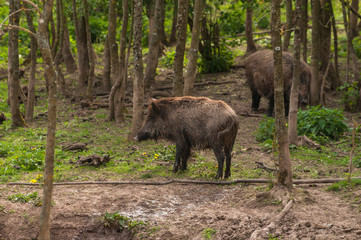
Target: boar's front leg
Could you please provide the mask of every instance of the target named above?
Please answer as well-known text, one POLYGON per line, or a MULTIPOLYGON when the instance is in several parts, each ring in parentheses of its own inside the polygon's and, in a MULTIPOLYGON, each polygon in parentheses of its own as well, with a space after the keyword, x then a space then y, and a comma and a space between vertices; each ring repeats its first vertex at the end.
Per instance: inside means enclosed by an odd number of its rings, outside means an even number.
POLYGON ((257 91, 253 90, 252 93, 252 111, 253 113, 257 113, 258 108, 259 108, 261 96, 259 95, 257 91))
POLYGON ((173 172, 175 173, 179 170, 181 158, 184 150, 184 144, 182 143, 176 143, 176 151, 175 162, 173 168, 173 172))
POLYGON ((218 168, 217 172, 216 179, 222 178, 223 177, 223 173, 224 159, 225 158, 222 147, 221 145, 215 145, 213 148, 215 155, 217 159, 218 164, 218 168))
POLYGON ((182 153, 182 161, 181 170, 184 171, 187 169, 187 161, 190 155, 190 146, 188 145, 186 145, 183 150, 182 153))

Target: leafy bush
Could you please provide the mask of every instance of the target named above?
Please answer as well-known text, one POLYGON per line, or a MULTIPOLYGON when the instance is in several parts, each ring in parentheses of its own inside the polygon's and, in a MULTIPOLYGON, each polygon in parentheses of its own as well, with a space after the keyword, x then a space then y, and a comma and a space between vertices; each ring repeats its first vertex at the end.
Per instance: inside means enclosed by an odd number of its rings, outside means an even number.
POLYGON ((355 51, 356 55, 360 60, 361 58, 361 38, 359 37, 357 37, 353 39, 352 42, 353 47, 355 51))
POLYGON ((256 140, 259 142, 263 142, 270 139, 271 140, 275 139, 274 138, 275 130, 275 119, 271 117, 268 117, 264 116, 264 117, 261 121, 258 128, 255 133, 256 137, 256 140))
POLYGON ((242 9, 242 4, 244 4, 240 1, 237 1, 236 3, 228 5, 230 7, 224 11, 221 11, 220 20, 220 28, 222 32, 222 33, 229 34, 233 36, 239 33, 240 33, 244 32, 245 28, 245 22, 244 17, 245 15, 243 7, 242 9))
POLYGON ((298 126, 298 135, 304 135, 304 134, 322 142, 326 140, 335 140, 341 137, 343 133, 348 130, 348 126, 346 122, 345 123, 346 119, 343 114, 342 110, 338 109, 331 109, 323 107, 317 106, 313 106, 304 111, 299 111, 297 116, 298 126))
POLYGON ((356 105, 359 98, 359 89, 357 85, 358 83, 355 81, 351 83, 345 83, 337 89, 342 93, 342 94, 341 102, 343 103, 346 111, 348 111, 352 112, 356 111, 356 105))
MULTIPOLYGON (((165 56, 161 58, 160 65, 167 68, 173 68, 174 64, 175 50, 174 48, 173 50, 166 52, 165 56)), ((188 60, 185 54, 184 56, 184 60, 183 64, 185 68, 187 64, 188 62, 188 60)))
POLYGON ((220 47, 216 53, 215 53, 211 50, 208 51, 208 54, 204 55, 202 55, 198 64, 200 73, 212 73, 229 71, 230 67, 233 65, 233 61, 234 57, 232 51, 227 48, 225 44, 220 46, 220 47))
MULTIPOLYGON (((330 109, 318 106, 309 107, 307 110, 299 110, 297 118, 298 135, 306 135, 318 141, 323 142, 331 140, 335 140, 341 137, 343 133, 348 130, 348 126, 341 110, 337 109, 330 109)), ((269 118, 265 117, 260 123, 258 128, 255 133, 257 141, 262 142, 274 138, 275 128, 275 122, 274 118, 269 118)))

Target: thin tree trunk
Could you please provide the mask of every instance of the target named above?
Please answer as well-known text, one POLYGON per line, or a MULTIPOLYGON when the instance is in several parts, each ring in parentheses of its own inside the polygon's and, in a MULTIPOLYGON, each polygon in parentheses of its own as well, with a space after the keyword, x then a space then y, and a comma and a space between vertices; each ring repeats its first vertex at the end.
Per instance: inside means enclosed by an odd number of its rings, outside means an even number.
POLYGON ((308 0, 302 0, 302 4, 301 19, 301 33, 300 33, 302 49, 302 58, 307 64, 307 41, 308 17, 308 0))
POLYGON ((177 40, 176 36, 177 32, 177 28, 178 10, 178 0, 174 0, 173 3, 173 11, 172 26, 170 35, 169 42, 170 45, 174 44, 177 40))
POLYGON ((288 51, 288 49, 290 42, 293 24, 293 15, 292 4, 292 0, 285 0, 286 10, 286 25, 284 33, 283 51, 288 51))
POLYGON ((153 31, 150 35, 151 39, 150 38, 149 50, 147 58, 147 61, 144 78, 145 88, 148 92, 149 96, 151 96, 151 93, 155 84, 156 69, 158 65, 158 60, 160 43, 161 23, 161 14, 162 8, 161 10, 162 2, 165 0, 156 0, 154 9, 154 18, 152 30, 153 31))
POLYGON ((173 92, 175 96, 183 96, 183 68, 185 48, 186 41, 187 27, 187 21, 189 2, 188 0, 178 0, 178 7, 177 30, 177 42, 175 55, 174 60, 174 71, 173 88, 173 92))
POLYGON ((90 100, 94 99, 93 98, 92 94, 94 77, 95 63, 92 45, 91 39, 91 35, 89 23, 89 8, 87 0, 83 0, 84 7, 85 13, 85 21, 87 49, 89 60, 89 72, 87 86, 87 98, 90 100))
POLYGON ((201 28, 201 19, 205 5, 205 4, 203 0, 195 0, 194 9, 193 25, 192 34, 191 45, 189 51, 189 55, 188 59, 189 59, 186 72, 184 86, 184 95, 187 96, 193 95, 194 85, 195 80, 197 71, 197 64, 199 45, 199 39, 201 28))
POLYGON ((294 61, 293 68, 293 75, 291 91, 290 98, 290 105, 288 125, 288 136, 289 144, 293 144, 298 145, 297 130, 297 121, 298 103, 298 99, 300 79, 300 38, 301 16, 302 0, 296 0, 295 12, 295 21, 294 40, 293 57, 294 61))
POLYGON ((108 44, 110 52, 110 58, 111 68, 110 66, 111 72, 111 84, 113 85, 118 77, 119 75, 119 61, 118 50, 118 46, 116 42, 116 29, 117 25, 116 2, 115 0, 109 0, 109 7, 108 34, 107 33, 108 40, 108 44))
POLYGON ((319 77, 319 72, 320 50, 320 0, 312 0, 312 45, 311 58, 312 74, 312 78, 310 86, 310 101, 311 105, 318 105, 320 102, 320 89, 321 85, 319 77))
POLYGON ((336 90, 338 87, 342 85, 342 82, 340 78, 338 62, 338 38, 336 24, 335 17, 332 4, 332 1, 329 1, 330 5, 329 5, 332 16, 332 22, 333 36, 334 54, 334 59, 335 77, 333 82, 331 82, 331 88, 332 90, 336 90))
POLYGON ((52 54, 51 51, 47 36, 47 29, 53 5, 53 0, 47 0, 42 15, 39 19, 37 38, 39 48, 42 54, 43 59, 46 66, 44 76, 48 79, 49 85, 48 121, 47 138, 47 142, 45 160, 44 185, 43 186, 43 202, 40 217, 40 221, 39 240, 46 240, 50 239, 50 216, 52 196, 53 185, 54 163, 55 144, 56 122, 56 107, 57 103, 56 94, 57 90, 56 81, 56 73, 53 64, 52 54))
MULTIPOLYGON (((27 95, 28 101, 27 100, 25 119, 28 123, 33 121, 33 115, 35 103, 35 89, 36 77, 35 75, 36 71, 37 59, 36 55, 37 51, 37 40, 35 37, 31 36, 31 62, 29 79, 28 88, 28 97, 27 95)), ((28 11, 25 12, 29 30, 36 34, 36 30, 33 23, 33 18, 32 14, 28 11)), ((26 5, 29 6, 31 5, 26 5)))
POLYGON ((278 155, 279 161, 279 169, 277 177, 277 184, 280 185, 285 186, 289 189, 292 188, 292 173, 290 156, 286 124, 284 105, 284 82, 282 70, 282 45, 281 32, 280 9, 280 0, 273 0, 272 3, 271 17, 272 41, 272 46, 274 50, 274 90, 275 110, 276 132, 276 137, 277 143, 279 147, 278 149, 279 153, 278 155))
MULTIPOLYGON (((358 19, 358 17, 355 13, 351 12, 350 15, 350 22, 349 20, 350 28, 350 35, 352 39, 358 36, 359 36, 359 32, 357 23, 358 19)), ((359 9, 359 0, 352 0, 350 8, 351 6, 357 13, 359 9)))
MULTIPOLYGON (((320 37, 322 40, 322 44, 320 44, 322 54, 320 54, 320 71, 324 74, 325 74, 327 66, 329 66, 328 62, 332 60, 329 58, 331 50, 331 37, 332 15, 330 9, 330 5, 329 0, 321 0, 321 18, 320 33, 320 37)), ((332 76, 333 69, 329 69, 328 73, 331 73, 327 76, 328 77, 332 83, 333 74, 332 76)))
POLYGON ((249 54, 256 51, 256 47, 254 42, 253 39, 252 28, 253 24, 252 22, 253 10, 254 6, 251 4, 253 3, 252 0, 247 0, 248 7, 247 7, 246 11, 245 28, 246 36, 247 48, 246 52, 249 54))
POLYGON ((133 50, 135 75, 133 85, 133 104, 132 125, 130 133, 127 140, 132 140, 136 135, 141 126, 143 119, 144 94, 144 83, 142 53, 142 4, 143 6, 142 0, 134 0, 134 41, 133 50))
POLYGON ((64 29, 63 50, 63 52, 62 53, 64 61, 68 74, 73 74, 77 69, 77 67, 76 62, 72 53, 71 50, 68 28, 66 22, 66 18, 64 14, 64 22, 65 20, 64 29))
POLYGON ((147 41, 148 39, 148 46, 150 49, 150 45, 154 26, 155 10, 155 0, 150 0, 146 1, 146 14, 148 18, 149 22, 148 36, 147 41))
POLYGON ((108 120, 111 121, 115 119, 117 123, 118 122, 124 121, 124 104, 125 92, 126 78, 125 80, 126 75, 124 74, 126 71, 125 59, 125 55, 127 35, 127 29, 129 16, 128 11, 128 0, 123 0, 123 20, 121 33, 120 44, 120 48, 119 75, 115 84, 112 86, 109 97, 109 111, 108 120), (117 98, 116 95, 120 95, 117 98))
MULTIPOLYGON (((19 74, 19 59, 18 38, 18 34, 19 30, 15 29, 9 29, 9 38, 8 42, 9 42, 8 54, 9 60, 8 65, 9 77, 8 81, 9 85, 9 97, 10 107, 12 118, 12 125, 14 128, 26 126, 26 124, 23 118, 20 110, 20 106, 18 98, 20 95, 21 90, 19 74)), ((10 2, 9 10, 10 8, 10 14, 20 9, 20 1, 14 0, 10 2)), ((10 24, 15 26, 19 26, 19 15, 18 13, 10 17, 10 24)))
POLYGON ((103 68, 102 85, 103 90, 109 93, 112 87, 111 80, 111 66, 110 57, 111 59, 110 52, 109 42, 108 33, 104 44, 105 45, 104 48, 103 68))
POLYGON ((166 46, 170 45, 169 44, 169 41, 168 43, 165 31, 165 13, 166 9, 165 6, 165 2, 164 0, 162 1, 161 10, 161 26, 160 39, 162 44, 166 46))

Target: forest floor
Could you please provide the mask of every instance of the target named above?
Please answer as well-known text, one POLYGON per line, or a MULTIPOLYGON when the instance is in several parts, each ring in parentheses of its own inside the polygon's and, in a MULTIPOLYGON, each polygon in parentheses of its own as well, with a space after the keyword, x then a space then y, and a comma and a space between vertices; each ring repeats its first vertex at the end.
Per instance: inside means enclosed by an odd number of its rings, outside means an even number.
MULTIPOLYGON (((80 239, 157 239, 161 240, 206 239, 232 239, 236 240, 249 239, 252 233, 267 226, 284 207, 283 202, 261 197, 268 190, 268 184, 236 184, 224 186, 174 183, 160 186, 127 184, 121 185, 76 185, 54 186, 53 195, 53 205, 51 215, 51 240, 80 239), (101 220, 105 212, 116 212, 133 220, 136 227, 134 231, 106 227, 101 220)), ((338 192, 326 191, 328 184, 309 184, 307 185, 296 185, 291 195, 294 202, 290 210, 280 222, 260 239, 328 240, 337 239, 361 240, 361 188, 351 188, 338 192)), ((9 201, 6 197, 19 192, 24 194, 36 191, 42 196, 42 189, 37 186, 19 186, 1 185, 0 190, 0 239, 18 240, 23 239, 37 239, 39 223, 38 219, 41 208, 32 205, 9 201)), ((240 68, 227 73, 202 75, 198 82, 214 81, 219 82, 225 81, 229 83, 217 85, 209 84, 197 87, 195 95, 224 100, 240 114, 249 113, 251 102, 250 93, 245 80, 244 69, 240 68)), ((274 166, 271 153, 259 146, 254 136, 254 132, 262 118, 242 116, 232 160, 232 173, 245 169, 256 168, 255 162, 259 161, 270 167, 274 166)), ((310 160, 302 166, 317 169, 317 177, 344 177, 348 167, 322 165, 310 160)), ((160 82, 170 83, 171 71, 160 72, 160 82)), ((334 93, 328 93, 325 103, 334 108, 336 103, 334 93)), ((310 170, 306 171, 302 168, 293 168, 294 175, 302 179, 310 170)), ((213 151, 200 151, 206 158, 214 161, 213 151)), ((262 100, 259 113, 266 113, 267 101, 262 100)), ((299 166, 302 160, 293 157, 292 162, 299 166)), ((151 181, 164 181, 164 178, 154 177, 151 181)), ((188 164, 194 164, 193 158, 188 164)), ((356 169, 356 176, 360 169, 356 169)), ((102 178, 106 178, 103 173, 102 178)))

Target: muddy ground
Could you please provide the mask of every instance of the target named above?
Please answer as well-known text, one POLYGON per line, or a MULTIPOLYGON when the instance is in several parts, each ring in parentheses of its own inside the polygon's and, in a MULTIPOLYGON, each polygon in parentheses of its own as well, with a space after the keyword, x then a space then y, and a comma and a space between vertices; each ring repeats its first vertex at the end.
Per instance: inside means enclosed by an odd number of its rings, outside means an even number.
MULTIPOLYGON (((82 239, 160 239, 164 240, 203 239, 232 239, 237 240, 248 239, 255 230, 265 228, 285 206, 280 202, 257 197, 267 188, 267 184, 237 184, 229 186, 184 184, 174 183, 168 185, 158 186, 136 185, 87 185, 55 186, 53 194, 54 205, 52 209, 51 228, 51 240, 82 239), (122 231, 113 228, 106 228, 100 220, 105 212, 117 212, 134 220, 146 222, 145 226, 138 225, 135 235, 126 230, 122 231)), ((350 201, 361 197, 361 190, 355 190, 350 195, 325 191, 327 185, 298 185, 294 191, 296 197, 293 206, 276 228, 273 229, 261 239, 323 240, 342 239, 354 240, 361 239, 361 210, 350 201)), ((37 239, 38 229, 38 217, 41 209, 30 204, 11 203, 6 197, 20 192, 24 194, 36 191, 42 196, 42 189, 34 186, 11 186, 1 185, 0 190, 0 239, 19 240, 37 239)), ((243 69, 235 69, 228 73, 203 75, 200 81, 231 81, 227 84, 201 86, 196 89, 196 96, 206 96, 226 101, 239 113, 244 113, 250 110, 250 93, 246 85, 243 69)), ((254 167, 254 161, 261 161, 271 166, 271 154, 261 150, 254 138, 253 132, 257 128, 260 118, 254 117, 242 117, 234 153, 232 169, 235 170, 239 166, 254 167)), ((164 81, 171 79, 171 74, 165 71, 161 76, 164 81)), ((267 102, 263 100, 260 111, 266 113, 267 102)), ((212 152, 205 152, 207 154, 213 159, 212 152)))

